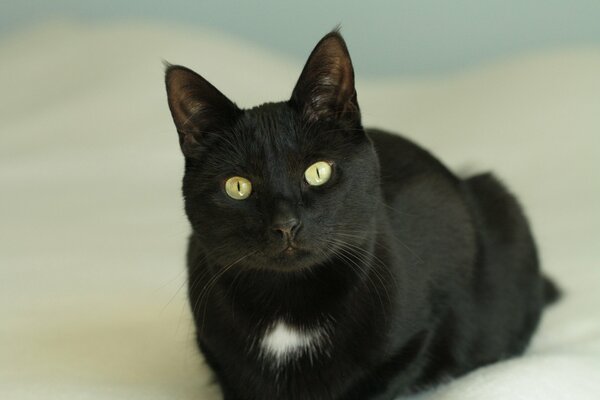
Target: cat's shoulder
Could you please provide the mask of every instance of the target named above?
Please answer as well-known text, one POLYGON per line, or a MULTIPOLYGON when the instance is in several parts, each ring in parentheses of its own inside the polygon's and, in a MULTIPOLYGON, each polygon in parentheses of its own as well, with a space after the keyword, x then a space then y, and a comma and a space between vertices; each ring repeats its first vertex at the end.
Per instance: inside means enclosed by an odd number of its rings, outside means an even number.
POLYGON ((414 176, 424 177, 424 175, 430 177, 436 177, 454 184, 458 182, 458 178, 436 157, 423 147, 399 134, 389 132, 378 129, 366 129, 367 135, 373 144, 381 165, 381 174, 383 181, 397 182, 398 180, 414 176))
POLYGON ((377 149, 384 149, 388 146, 392 146, 395 148, 400 148, 404 151, 418 150, 420 147, 411 141, 400 134, 389 132, 381 129, 375 128, 366 128, 365 131, 367 135, 371 140, 377 149))

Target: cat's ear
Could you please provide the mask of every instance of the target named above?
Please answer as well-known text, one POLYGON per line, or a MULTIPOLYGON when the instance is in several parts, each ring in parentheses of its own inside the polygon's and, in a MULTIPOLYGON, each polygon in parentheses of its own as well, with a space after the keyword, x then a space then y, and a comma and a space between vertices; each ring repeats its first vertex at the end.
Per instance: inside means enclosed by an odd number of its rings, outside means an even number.
POLYGON ((295 87, 290 101, 292 105, 296 107, 310 120, 347 119, 360 123, 360 117, 354 81, 354 72, 350 56, 344 40, 338 31, 333 31, 322 38, 310 55, 306 64, 295 87))
POLYGON ((191 70, 182 66, 168 65, 165 77, 169 108, 179 135, 179 139, 182 151, 187 156, 191 156, 196 152, 203 136, 210 133, 218 131, 234 121, 242 112, 236 105, 205 79, 191 70))

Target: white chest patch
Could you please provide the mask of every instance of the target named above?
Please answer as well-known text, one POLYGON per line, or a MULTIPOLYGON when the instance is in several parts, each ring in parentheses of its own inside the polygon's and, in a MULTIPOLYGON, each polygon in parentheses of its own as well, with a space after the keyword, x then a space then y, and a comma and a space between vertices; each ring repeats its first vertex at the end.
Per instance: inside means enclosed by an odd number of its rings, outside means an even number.
POLYGON ((264 356, 269 356, 276 359, 277 363, 281 363, 306 353, 312 358, 317 351, 326 344, 327 338, 326 331, 321 328, 317 328, 309 330, 300 330, 282 321, 278 321, 269 329, 267 329, 260 343, 262 352, 264 356))

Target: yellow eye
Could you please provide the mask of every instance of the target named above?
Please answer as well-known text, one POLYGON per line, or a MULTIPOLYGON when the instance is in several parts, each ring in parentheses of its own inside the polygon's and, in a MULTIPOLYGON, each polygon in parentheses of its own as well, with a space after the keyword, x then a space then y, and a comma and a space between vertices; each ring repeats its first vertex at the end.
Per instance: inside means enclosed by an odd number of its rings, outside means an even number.
POLYGON ((330 179, 332 170, 331 166, 328 162, 320 161, 313 164, 307 168, 304 175, 306 180, 310 185, 315 186, 319 186, 324 184, 330 179))
POLYGON ((250 181, 245 178, 236 176, 228 179, 225 184, 225 188, 228 195, 232 198, 236 200, 243 200, 247 198, 251 194, 252 190, 252 185, 250 181))

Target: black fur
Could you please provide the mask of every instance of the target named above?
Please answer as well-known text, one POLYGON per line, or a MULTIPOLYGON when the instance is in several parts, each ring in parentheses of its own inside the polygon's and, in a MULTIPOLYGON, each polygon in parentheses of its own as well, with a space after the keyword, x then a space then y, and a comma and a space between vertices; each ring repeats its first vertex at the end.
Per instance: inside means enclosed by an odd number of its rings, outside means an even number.
POLYGON ((301 399, 384 400, 524 352, 545 304, 558 298, 557 288, 540 274, 535 246, 528 224, 516 199, 489 173, 461 180, 425 150, 400 136, 362 128, 351 61, 342 37, 334 31, 321 40, 309 58, 290 100, 241 110, 206 80, 182 66, 168 66, 166 78, 169 103, 186 160, 183 187, 186 212, 192 227, 188 250, 189 294, 200 349, 214 371, 227 400, 301 399), (259 340, 275 321, 281 320, 301 331, 324 326, 325 338, 316 352, 305 350, 279 365, 261 351, 259 340), (303 178, 306 167, 322 160, 333 164, 333 176, 324 186, 310 187, 303 178), (227 197, 223 182, 231 176, 242 176, 252 181, 253 194, 243 202, 227 197), (273 224, 282 219, 300 221, 293 242, 297 249, 287 252, 288 243, 273 224))

